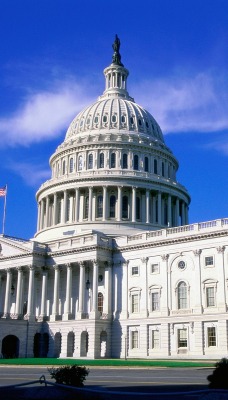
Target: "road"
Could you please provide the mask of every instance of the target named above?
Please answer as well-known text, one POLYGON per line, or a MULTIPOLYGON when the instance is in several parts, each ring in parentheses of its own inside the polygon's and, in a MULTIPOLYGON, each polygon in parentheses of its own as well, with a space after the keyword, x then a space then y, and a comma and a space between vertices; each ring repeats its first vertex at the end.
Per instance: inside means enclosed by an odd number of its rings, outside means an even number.
MULTIPOLYGON (((90 372, 85 382, 85 386, 89 388, 96 388, 112 390, 149 392, 172 391, 185 391, 206 389, 208 384, 207 377, 214 370, 210 368, 156 368, 144 369, 132 368, 128 369, 122 368, 108 368, 90 368, 90 372)), ((21 366, 0 366, 0 386, 11 385, 27 382, 39 379, 44 374, 47 380, 51 380, 46 367, 35 367, 31 366, 27 367, 21 366)))

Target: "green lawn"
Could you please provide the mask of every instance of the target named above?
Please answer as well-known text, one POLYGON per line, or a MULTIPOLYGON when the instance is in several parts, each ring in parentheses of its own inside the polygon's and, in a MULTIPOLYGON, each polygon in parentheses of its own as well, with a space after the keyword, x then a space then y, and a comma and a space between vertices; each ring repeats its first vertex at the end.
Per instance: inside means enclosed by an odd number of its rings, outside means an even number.
POLYGON ((191 360, 193 361, 185 360, 151 360, 133 359, 129 360, 111 359, 101 359, 97 360, 81 359, 74 359, 40 358, 18 358, 16 359, 0 359, 0 365, 45 365, 49 366, 60 365, 70 365, 74 364, 88 366, 92 366, 123 367, 214 367, 216 362, 215 360, 211 361, 191 360))

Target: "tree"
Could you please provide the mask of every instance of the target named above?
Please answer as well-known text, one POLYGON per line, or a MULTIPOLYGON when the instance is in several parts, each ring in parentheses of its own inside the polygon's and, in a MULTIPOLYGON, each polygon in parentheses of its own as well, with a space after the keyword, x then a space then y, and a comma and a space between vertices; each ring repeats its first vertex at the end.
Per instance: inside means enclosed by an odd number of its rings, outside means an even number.
POLYGON ((215 368, 216 367, 211 376, 210 374, 207 378, 210 383, 209 384, 209 388, 212 389, 228 389, 228 359, 226 358, 222 358, 220 361, 215 364, 215 368))
POLYGON ((51 378, 56 380, 56 383, 70 385, 68 386, 72 386, 81 387, 85 385, 83 383, 90 370, 83 366, 83 367, 79 366, 75 364, 76 365, 68 366, 62 366, 58 368, 48 368, 48 370, 51 376, 51 378))

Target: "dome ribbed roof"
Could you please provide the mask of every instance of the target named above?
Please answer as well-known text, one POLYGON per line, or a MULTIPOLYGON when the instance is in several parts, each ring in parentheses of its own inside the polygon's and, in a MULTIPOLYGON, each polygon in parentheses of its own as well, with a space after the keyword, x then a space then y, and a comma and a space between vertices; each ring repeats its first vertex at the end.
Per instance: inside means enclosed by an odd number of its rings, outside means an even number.
POLYGON ((104 70, 105 80, 105 90, 102 96, 99 97, 97 102, 87 107, 76 116, 70 125, 67 131, 65 141, 72 140, 74 136, 101 133, 117 133, 118 135, 125 134, 138 134, 147 135, 151 140, 160 141, 163 145, 164 141, 162 132, 158 124, 149 112, 134 102, 134 98, 130 97, 127 91, 127 79, 129 72, 123 65, 121 61, 121 57, 119 53, 119 47, 120 43, 117 36, 113 46, 114 52, 112 64, 104 70))
POLYGON ((150 113, 140 106, 132 101, 118 97, 116 98, 108 97, 110 98, 104 98, 89 106, 77 115, 72 122, 69 127, 66 134, 66 140, 71 139, 73 136, 93 131, 111 131, 115 133, 115 129, 119 134, 127 132, 132 133, 143 134, 151 136, 156 140, 164 142, 163 135, 159 126, 150 113))

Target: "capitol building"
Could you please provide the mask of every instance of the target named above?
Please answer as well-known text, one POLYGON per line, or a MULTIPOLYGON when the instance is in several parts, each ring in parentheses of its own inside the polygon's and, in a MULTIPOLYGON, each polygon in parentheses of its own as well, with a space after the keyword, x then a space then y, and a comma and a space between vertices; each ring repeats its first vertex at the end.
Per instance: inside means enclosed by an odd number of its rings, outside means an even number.
POLYGON ((64 139, 50 159, 51 178, 42 184, 36 195, 38 207, 37 232, 30 241, 0 234, 0 352, 2 357, 66 357, 95 359, 100 358, 132 358, 155 359, 164 358, 217 359, 228 355, 228 218, 198 223, 189 224, 188 217, 190 198, 188 191, 177 179, 178 161, 166 144, 160 126, 150 113, 135 102, 128 92, 127 84, 129 72, 122 63, 119 39, 116 35, 113 47, 112 63, 104 70, 105 90, 98 100, 80 112, 69 125, 64 139))

